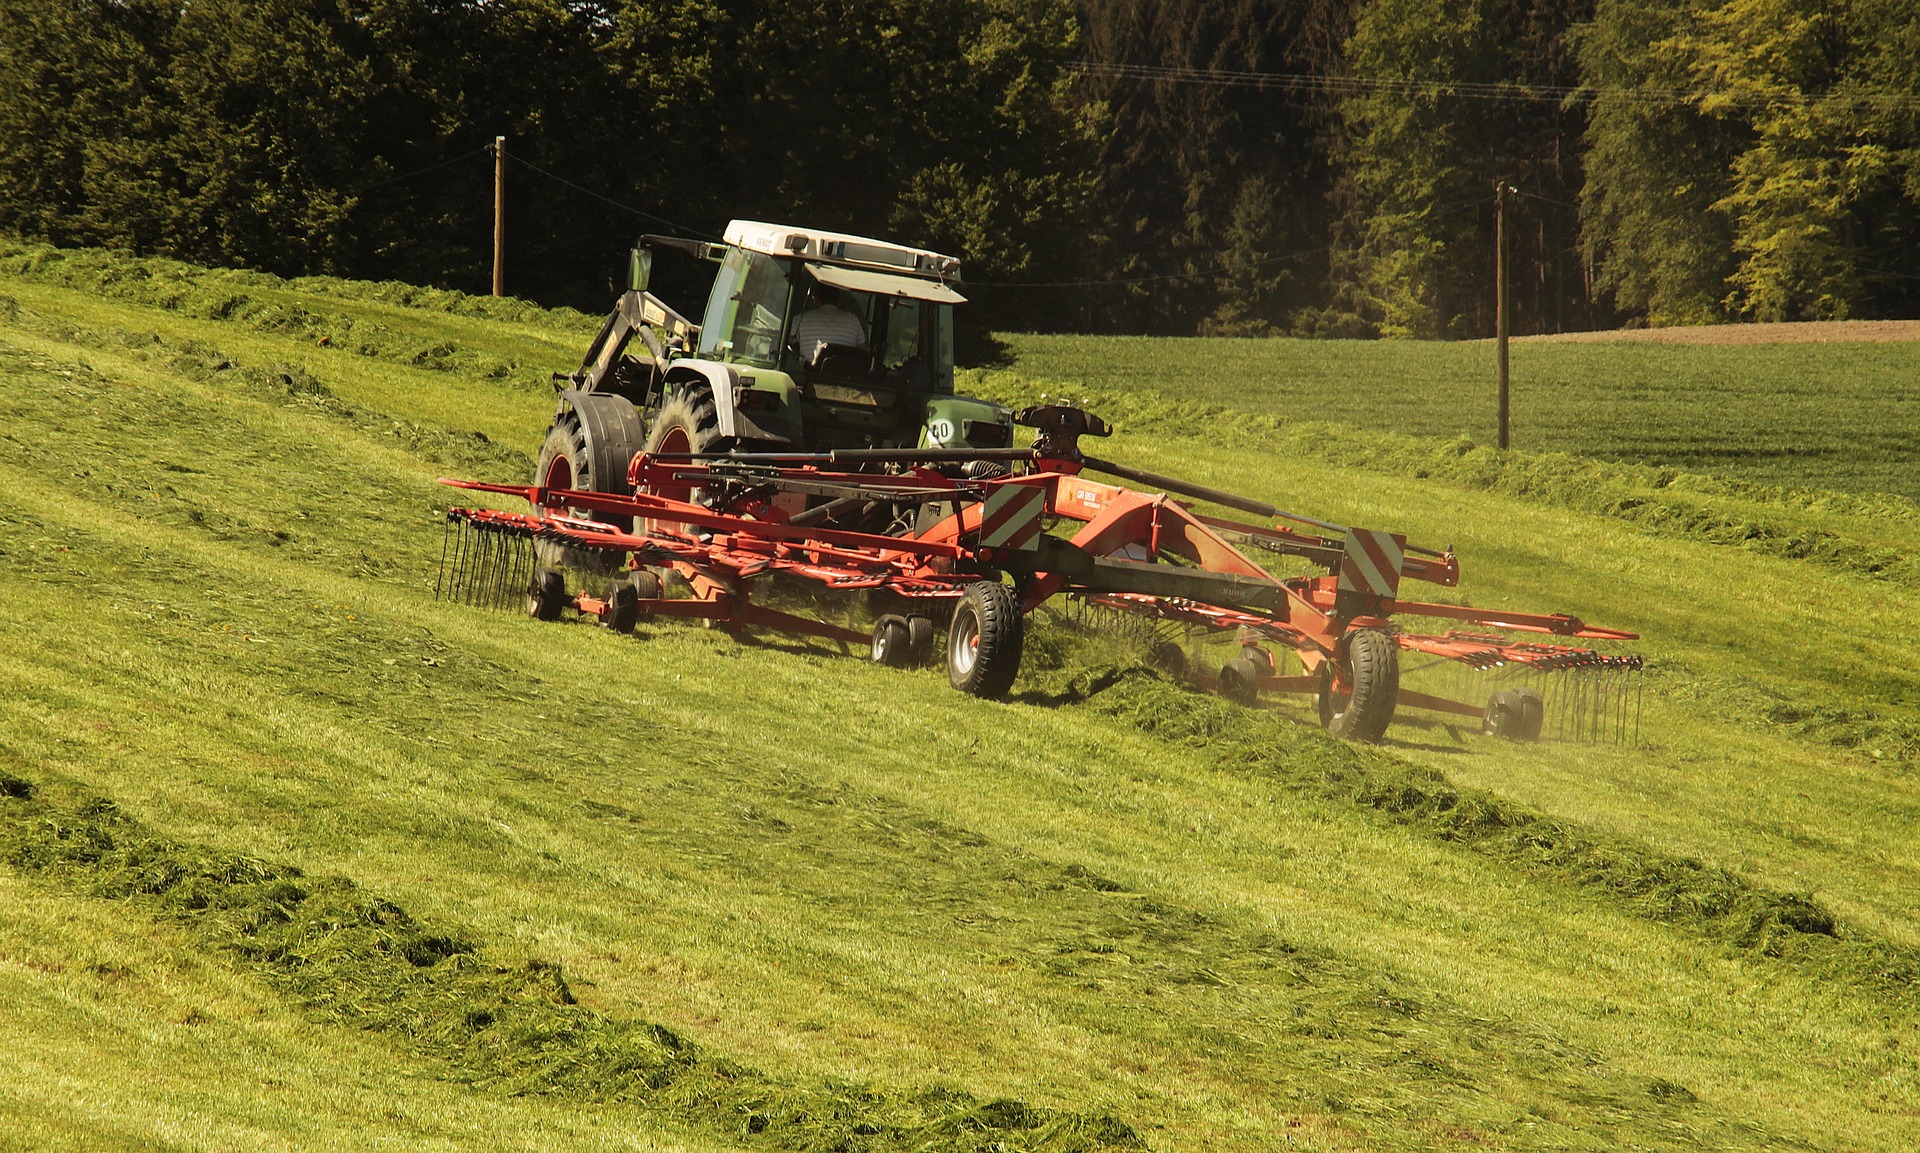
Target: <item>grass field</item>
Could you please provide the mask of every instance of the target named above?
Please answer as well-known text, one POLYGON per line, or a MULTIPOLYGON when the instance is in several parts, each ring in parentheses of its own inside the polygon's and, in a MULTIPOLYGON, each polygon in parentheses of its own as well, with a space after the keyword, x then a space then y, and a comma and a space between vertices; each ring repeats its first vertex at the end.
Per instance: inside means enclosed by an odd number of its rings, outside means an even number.
MULTIPOLYGON (((1510 348, 1512 446, 1679 469, 1772 485, 1890 493, 1920 500, 1920 388, 1920 343, 1671 344, 1628 342, 1518 342, 1510 348)), ((1068 388, 1125 388, 1301 421, 1494 444, 1497 427, 1495 348, 1491 343, 1125 338, 1019 335, 1005 338, 1019 373, 1058 381, 1068 388)))
MULTIPOLYGON (((972 375, 968 387, 1012 400, 1071 385, 1121 426, 1103 454, 1460 550, 1466 597, 1643 629, 1650 668, 1637 743, 1509 745, 1438 725, 1402 724, 1376 749, 1330 741, 1291 703, 1247 711, 1186 689, 1112 652, 1033 661, 1008 704, 959 697, 937 670, 888 671, 820 644, 651 625, 630 636, 435 603, 444 473, 517 481, 550 413, 545 374, 574 365, 593 319, 398 287, 291 281, 0 245, 0 843, 0 1050, 17 1056, 0 1094, 0 1149, 866 1149, 1911 1149, 1920 1140, 1916 784, 1920 747, 1920 516, 1895 484, 1779 490, 1765 473, 1679 472, 1592 444, 1502 457, 1458 440, 1445 418, 1296 412, 1275 387, 1208 391, 1048 363, 1021 337, 1017 372, 972 375)), ((1444 368, 1458 347, 1286 345, 1328 383, 1358 371, 1410 397, 1418 352, 1444 368)), ((1843 348, 1825 354, 1866 396, 1878 362, 1843 348)), ((1712 458, 1714 430, 1696 423, 1694 463, 1712 458)))

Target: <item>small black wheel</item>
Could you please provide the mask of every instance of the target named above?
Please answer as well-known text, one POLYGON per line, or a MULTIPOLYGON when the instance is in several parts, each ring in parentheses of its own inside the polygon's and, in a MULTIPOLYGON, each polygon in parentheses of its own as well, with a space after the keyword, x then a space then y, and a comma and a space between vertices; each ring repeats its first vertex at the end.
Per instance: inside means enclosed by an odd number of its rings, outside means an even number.
POLYGON ((1342 642, 1351 694, 1337 694, 1333 689, 1334 662, 1323 663, 1318 705, 1321 722, 1330 733, 1349 739, 1368 742, 1377 741, 1383 736, 1393 716, 1399 692, 1398 645, 1393 636, 1381 629, 1359 629, 1348 634, 1342 642))
POLYGON ((1183 675, 1186 671, 1187 659, 1185 651, 1178 643, 1168 640, 1162 640, 1153 644, 1147 653, 1147 663, 1151 666, 1162 670, 1175 676, 1183 675))
POLYGON ((911 641, 909 625, 905 618, 890 614, 879 618, 874 624, 872 634, 872 659, 875 663, 890 667, 907 667, 911 662, 911 641))
POLYGON ((633 583, 623 578, 609 582, 605 595, 606 610, 600 619, 601 625, 623 634, 632 633, 639 614, 639 595, 633 583))
POLYGON ((562 569, 548 567, 536 570, 530 582, 527 604, 528 615, 541 621, 554 621, 559 619, 568 599, 565 590, 565 578, 562 569))
MULTIPOLYGON (((633 570, 629 577, 637 601, 648 601, 660 599, 664 596, 663 582, 658 573, 642 568, 633 570)), ((652 614, 644 609, 636 606, 636 621, 650 618, 652 614)))
POLYGON ((1259 680, 1261 673, 1258 665, 1248 657, 1242 656, 1225 663, 1219 675, 1220 694, 1227 699, 1243 706, 1253 706, 1257 701, 1259 680))
POLYGON ((1541 734, 1544 716, 1544 699, 1537 690, 1521 688, 1497 692, 1490 697, 1484 714, 1483 733, 1517 741, 1537 741, 1541 734))
POLYGON ((932 654, 935 634, 935 625, 931 618, 920 615, 910 615, 905 618, 909 639, 908 650, 910 663, 917 666, 925 664, 932 654))
POLYGON ((948 637, 947 661, 951 685, 960 691, 982 698, 1000 698, 1009 691, 1017 675, 1024 642, 1024 621, 1019 603, 1010 588, 998 582, 984 581, 969 585, 956 606, 948 637))

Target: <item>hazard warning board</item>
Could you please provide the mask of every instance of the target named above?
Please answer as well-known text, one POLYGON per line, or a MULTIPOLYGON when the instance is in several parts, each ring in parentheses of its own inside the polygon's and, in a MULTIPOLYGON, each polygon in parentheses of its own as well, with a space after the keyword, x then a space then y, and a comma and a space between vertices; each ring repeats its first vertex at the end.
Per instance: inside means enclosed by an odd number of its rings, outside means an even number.
POLYGON ((1001 484, 993 487, 987 496, 982 518, 980 545, 985 548, 1036 550, 1042 527, 1046 493, 1043 487, 1018 484, 1001 484))
POLYGON ((1404 560, 1405 536, 1360 528, 1349 528, 1339 572, 1337 588, 1341 591, 1359 593, 1391 599, 1396 597, 1404 560))

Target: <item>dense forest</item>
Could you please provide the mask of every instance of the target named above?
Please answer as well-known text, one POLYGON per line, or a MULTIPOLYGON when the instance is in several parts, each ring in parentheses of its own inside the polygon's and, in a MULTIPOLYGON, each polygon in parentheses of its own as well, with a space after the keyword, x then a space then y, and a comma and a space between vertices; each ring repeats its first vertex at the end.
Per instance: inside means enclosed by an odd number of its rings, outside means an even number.
POLYGON ((290 274, 327 273, 486 290, 491 268, 493 137, 508 139, 508 291, 548 303, 604 308, 627 246, 643 230, 713 236, 730 217, 771 219, 887 236, 962 254, 978 320, 1003 328, 1113 332, 1465 337, 1491 332, 1496 186, 1503 186, 1516 332, 1630 325, 1920 315, 1920 0, 822 0, 63 0, 0 0, 0 230, 70 245, 101 245, 290 274))

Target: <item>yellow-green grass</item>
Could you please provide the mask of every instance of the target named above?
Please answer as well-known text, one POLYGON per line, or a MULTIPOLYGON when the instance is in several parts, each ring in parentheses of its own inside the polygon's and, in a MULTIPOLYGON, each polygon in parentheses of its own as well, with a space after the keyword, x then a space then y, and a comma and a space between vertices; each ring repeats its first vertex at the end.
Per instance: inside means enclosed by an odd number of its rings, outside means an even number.
MULTIPOLYGON (((1920 496, 1920 447, 1909 431, 1920 423, 1920 396, 1910 384, 1920 366, 1920 345, 1898 343, 1681 345, 1620 342, 1526 342, 1511 348, 1511 434, 1514 447, 1673 467, 1765 483, 1920 496)), ((1061 383, 1070 395, 1079 387, 1138 389, 1302 421, 1436 437, 1464 436, 1494 444, 1497 428, 1496 362, 1492 343, 1099 337, 1015 334, 1003 336, 1017 372, 1061 383)))
POLYGON ((28 1152, 156 1149, 356 1150, 400 1147, 423 1150, 701 1150, 733 1148, 733 1143, 589 1102, 558 1110, 542 1100, 471 1092, 418 1067, 396 1066, 390 1046, 345 1030, 321 1031, 290 1005, 197 950, 198 941, 177 929, 4 872, 0 885, 0 1049, 8 1053, 8 1075, 0 1089, 0 1149, 28 1152))
MULTIPOLYGON (((1907 587, 1470 488, 1258 453, 1202 437, 1122 436, 1110 455, 1461 548, 1474 601, 1563 610, 1646 630, 1656 669, 1639 746, 1513 746, 1410 724, 1380 753, 1358 754, 1305 727, 1172 695, 1197 730, 1151 724, 1119 703, 1178 691, 1135 673, 1082 701, 1068 671, 1032 670, 1008 705, 961 698, 936 670, 888 671, 817 645, 645 625, 636 638, 435 603, 440 474, 459 466, 509 479, 547 414, 538 391, 351 356, 242 324, 50 292, 42 279, 0 277, 16 308, 0 325, 0 618, 4 771, 58 789, 79 785, 167 836, 337 876, 476 939, 490 956, 559 962, 583 1003, 615 1020, 653 1020, 794 1087, 850 1080, 901 1093, 933 1085, 1125 1120, 1152 1148, 1910 1148, 1916 1136, 1912 996, 1815 948, 1743 943, 1702 922, 1652 917, 1598 876, 1534 865, 1366 802, 1340 781, 1431 768, 1542 812, 1625 863, 1664 853, 1699 856, 1771 891, 1813 890, 1853 943, 1913 947, 1906 768, 1761 717, 1763 690, 1907 715, 1912 667, 1907 587), (1892 588, 1880 657, 1849 647, 1845 611, 1795 590, 1814 580, 1853 596, 1892 588), (1762 610, 1772 598, 1807 622, 1784 635, 1762 610), (470 444, 468 431, 517 428, 526 441, 470 444), (274 364, 301 365, 299 388, 277 385, 274 364)), ((445 1147, 499 1148, 502 1131, 592 1147, 600 1117, 624 1140, 732 1145, 728 1119, 449 1086, 430 1052, 301 1012, 260 971, 140 904, 92 898, 58 874, 5 870, 6 1004, 36 1005, 33 1072, 0 1106, 48 1140, 221 1148, 238 1124, 260 1145, 369 1144, 396 1095, 445 1147), (181 992, 77 1004, 93 956, 181 992), (178 1079, 130 1079, 116 1036, 156 1036, 178 1079), (68 1099, 111 1102, 111 1125, 57 1107, 68 1099)), ((475 326, 471 356, 505 357, 520 337, 475 326)))

